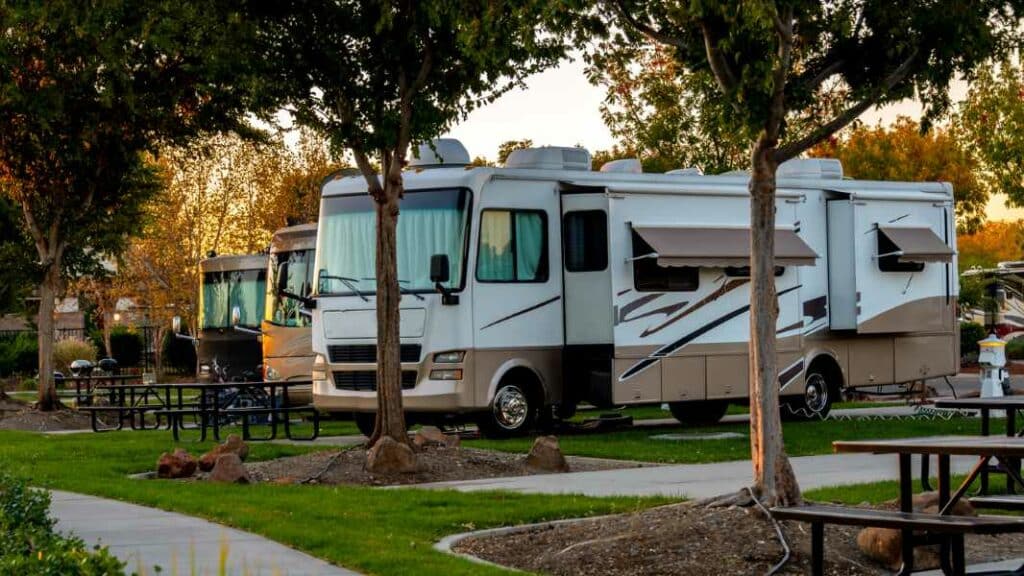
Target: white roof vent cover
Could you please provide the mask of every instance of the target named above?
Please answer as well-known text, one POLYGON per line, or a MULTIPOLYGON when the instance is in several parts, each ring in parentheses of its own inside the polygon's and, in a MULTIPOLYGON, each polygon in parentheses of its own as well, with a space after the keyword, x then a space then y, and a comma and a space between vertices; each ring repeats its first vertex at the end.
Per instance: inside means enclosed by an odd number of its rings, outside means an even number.
POLYGON ((778 166, 777 177, 784 178, 843 180, 843 169, 841 163, 838 159, 824 158, 810 158, 808 159, 795 159, 787 161, 778 166))
POLYGON ((422 143, 418 146, 417 154, 413 154, 408 163, 409 167, 418 167, 422 168, 433 167, 465 166, 471 163, 469 152, 459 140, 450 138, 444 138, 422 143))
POLYGON ((600 172, 627 173, 639 174, 643 172, 640 160, 636 158, 627 158, 623 159, 612 160, 603 164, 600 168, 600 172))
POLYGON ((535 169, 591 171, 591 155, 585 148, 567 147, 540 147, 515 150, 509 154, 505 164, 507 168, 535 169))

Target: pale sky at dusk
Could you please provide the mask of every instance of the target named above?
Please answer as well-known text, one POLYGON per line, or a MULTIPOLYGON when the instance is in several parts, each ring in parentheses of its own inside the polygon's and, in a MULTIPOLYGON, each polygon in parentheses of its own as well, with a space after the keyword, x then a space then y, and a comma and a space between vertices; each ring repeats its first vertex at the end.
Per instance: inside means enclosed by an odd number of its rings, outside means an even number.
MULTIPOLYGON (((526 79, 526 89, 512 90, 493 103, 474 112, 447 135, 461 140, 471 155, 496 159, 498 145, 509 140, 532 139, 535 145, 582 145, 591 151, 609 148, 616 142, 601 119, 599 107, 604 97, 603 90, 589 84, 584 75, 584 63, 578 59, 526 79)), ((914 101, 906 101, 877 110, 871 110, 861 117, 867 124, 890 123, 900 114, 916 118, 920 116, 920 105, 914 101)), ((992 220, 1024 218, 1024 209, 1006 209, 1003 197, 994 197, 989 202, 988 213, 992 220)), ((956 82, 951 90, 954 101, 962 98, 967 90, 964 82, 956 82)))

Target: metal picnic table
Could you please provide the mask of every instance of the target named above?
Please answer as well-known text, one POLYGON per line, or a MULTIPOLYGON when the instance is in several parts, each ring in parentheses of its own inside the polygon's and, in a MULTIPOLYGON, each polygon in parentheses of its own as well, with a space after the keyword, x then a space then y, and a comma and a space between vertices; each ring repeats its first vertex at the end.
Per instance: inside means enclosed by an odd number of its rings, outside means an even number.
MULTIPOLYGON (((1024 396, 1005 396, 1003 397, 977 398, 943 398, 935 400, 934 407, 939 408, 969 410, 979 410, 981 418, 981 435, 990 436, 990 415, 993 410, 1000 410, 1005 411, 1006 419, 1006 437, 1024 436, 1024 428, 1017 430, 1016 423, 1016 416, 1018 411, 1024 411, 1024 396)), ((989 487, 989 474, 990 470, 987 465, 982 471, 980 478, 980 494, 987 494, 989 487)), ((1007 491, 1012 494, 1016 491, 1014 481, 1008 475, 1007 480, 1007 491)), ((1019 460, 1011 460, 1008 465, 1014 465, 1019 477, 1021 468, 1019 460)), ((1001 467, 998 472, 1005 472, 1001 467)))
MULTIPOLYGON (((934 455, 938 460, 938 487, 939 515, 950 515, 954 506, 964 495, 972 483, 993 458, 1003 462, 1024 458, 1024 438, 996 436, 942 436, 898 439, 841 441, 833 442, 834 452, 841 453, 897 454, 899 461, 899 500, 900 512, 912 513, 913 484, 912 469, 912 455, 919 455, 925 458, 934 455), (962 484, 951 494, 950 460, 951 456, 975 456, 978 460, 962 484)), ((943 540, 941 544, 941 557, 944 572, 951 573, 951 566, 960 566, 958 573, 962 573, 963 561, 962 540, 959 548, 951 546, 949 541, 943 540)), ((904 530, 903 534, 904 544, 904 567, 899 574, 910 574, 913 570, 913 545, 923 543, 913 532, 904 530)), ((1007 466, 1007 474, 1016 481, 1024 484, 1018 472, 1007 466)), ((1009 574, 1024 574, 1023 567, 1009 574)))

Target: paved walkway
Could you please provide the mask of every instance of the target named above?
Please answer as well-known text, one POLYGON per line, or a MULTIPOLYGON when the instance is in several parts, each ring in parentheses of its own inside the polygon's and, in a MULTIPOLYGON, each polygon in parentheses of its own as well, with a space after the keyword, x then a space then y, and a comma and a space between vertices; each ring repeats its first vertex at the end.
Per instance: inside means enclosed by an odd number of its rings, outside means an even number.
MULTIPOLYGON (((685 497, 695 499, 706 498, 737 491, 750 484, 752 470, 750 461, 734 461, 722 463, 656 466, 652 467, 460 481, 419 484, 416 488, 451 489, 466 492, 488 490, 504 490, 525 493, 550 494, 582 494, 590 496, 611 496, 615 495, 685 497)), ((803 490, 841 485, 864 483, 898 478, 898 460, 894 455, 845 454, 799 457, 790 459, 803 490)), ((952 467, 954 472, 967 473, 975 458, 953 458, 952 467)), ((915 457, 914 465, 915 477, 920 465, 915 457)))
POLYGON ((57 529, 72 532, 90 545, 99 543, 109 546, 111 552, 128 564, 128 570, 144 574, 158 574, 153 566, 159 566, 162 574, 198 576, 224 575, 229 576, 359 576, 354 572, 338 567, 260 536, 188 516, 127 503, 62 491, 52 491, 51 513, 58 520, 57 529), (222 553, 226 553, 224 569, 220 570, 222 553))

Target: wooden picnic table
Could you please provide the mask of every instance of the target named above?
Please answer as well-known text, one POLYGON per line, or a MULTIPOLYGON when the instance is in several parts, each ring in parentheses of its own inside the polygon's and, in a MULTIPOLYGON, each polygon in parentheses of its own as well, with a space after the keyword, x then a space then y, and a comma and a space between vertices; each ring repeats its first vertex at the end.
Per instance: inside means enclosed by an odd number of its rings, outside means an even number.
MULTIPOLYGON (((940 436, 897 439, 840 441, 833 442, 834 452, 842 453, 897 454, 899 461, 899 501, 900 511, 908 514, 913 512, 912 500, 913 496, 912 455, 919 455, 923 457, 936 456, 938 460, 938 491, 939 515, 950 515, 954 505, 958 502, 991 459, 997 459, 1005 464, 1007 460, 1024 459, 1024 438, 996 436, 940 436), (951 493, 950 460, 951 456, 975 456, 978 460, 964 481, 955 491, 951 493)), ((910 531, 904 530, 904 567, 899 574, 908 574, 913 571, 913 546, 931 542, 922 542, 910 531)), ((947 541, 943 541, 941 555, 944 570, 958 564, 947 541)), ((1008 467, 1006 472, 1016 481, 1024 484, 1018 472, 1008 467)), ((962 564, 957 572, 962 573, 962 564)))
MULTIPOLYGON (((934 404, 936 408, 967 410, 976 410, 980 412, 981 420, 981 435, 986 436, 990 435, 990 420, 991 412, 995 410, 1005 411, 1006 419, 1006 437, 1024 436, 1024 428, 1017 430, 1016 417, 1018 411, 1024 411, 1024 396, 1005 396, 1003 397, 977 398, 941 398, 936 400, 934 404)), ((993 469, 987 466, 982 471, 980 478, 980 494, 987 494, 989 490, 989 472, 1006 473, 1002 468, 993 469)), ((1007 476, 1007 491, 1012 494, 1016 492, 1015 484, 1011 477, 1007 476)), ((1021 469, 1019 460, 1010 462, 1020 474, 1021 469)))

